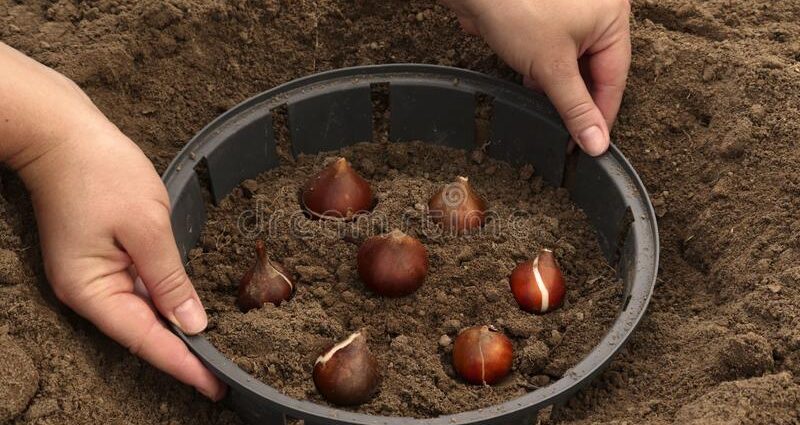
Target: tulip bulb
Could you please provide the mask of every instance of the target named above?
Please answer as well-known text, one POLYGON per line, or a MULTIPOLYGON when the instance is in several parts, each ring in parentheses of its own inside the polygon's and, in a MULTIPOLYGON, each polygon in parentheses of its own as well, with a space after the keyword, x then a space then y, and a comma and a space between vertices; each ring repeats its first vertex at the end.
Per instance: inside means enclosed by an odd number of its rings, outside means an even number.
POLYGON ((490 385, 498 382, 508 375, 511 369, 513 360, 513 346, 511 342, 502 332, 491 326, 476 326, 464 330, 456 337, 452 353, 454 370, 468 383, 475 384, 490 385))
POLYGON ((358 214, 369 211, 373 206, 373 194, 368 182, 356 173, 345 158, 339 158, 306 182, 301 195, 302 207, 313 217, 319 219, 349 220, 358 214))
POLYGON ((398 297, 408 295, 415 291, 422 285, 428 270, 427 250, 419 240, 406 234, 399 230, 394 230, 387 234, 371 237, 364 242, 359 249, 357 257, 358 273, 365 286, 380 295, 391 297, 398 297))
POLYGON ((266 303, 271 303, 278 306, 284 301, 290 298, 294 289, 294 285, 285 269, 279 263, 269 260, 263 240, 256 241, 256 262, 241 279, 238 291, 237 305, 244 312, 261 307, 266 303))
POLYGON ((541 314, 557 309, 563 302, 566 290, 564 279, 556 259, 551 250, 543 248, 534 260, 521 263, 513 271, 509 280, 512 292, 521 309, 529 312, 541 314))
POLYGON ((377 388, 380 378, 377 361, 370 351, 365 336, 360 332, 356 332, 343 341, 339 342, 325 351, 317 358, 313 370, 313 379, 316 387, 325 399, 334 404, 348 406, 361 404, 369 400, 377 388))
POLYGON ((459 176, 455 182, 447 185, 429 200, 429 216, 445 230, 457 233, 463 233, 482 226, 485 221, 485 213, 486 205, 483 199, 474 191, 469 183, 468 178, 459 176))

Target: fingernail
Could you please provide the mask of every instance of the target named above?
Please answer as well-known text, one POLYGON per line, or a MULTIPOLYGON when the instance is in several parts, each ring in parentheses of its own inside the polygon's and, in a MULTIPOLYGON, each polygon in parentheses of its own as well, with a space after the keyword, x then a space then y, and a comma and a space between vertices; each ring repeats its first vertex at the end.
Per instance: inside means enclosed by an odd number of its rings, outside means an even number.
POLYGON ((177 323, 183 331, 189 334, 195 334, 204 330, 207 325, 207 316, 204 310, 197 300, 190 298, 177 307, 173 312, 177 323))
POLYGON ((207 398, 215 402, 216 402, 224 398, 226 391, 221 391, 219 390, 215 392, 211 390, 199 387, 194 387, 197 391, 207 398))
POLYGON ((601 154, 606 150, 607 146, 605 135, 599 126, 593 126, 583 130, 580 134, 577 141, 588 155, 596 156, 601 154))

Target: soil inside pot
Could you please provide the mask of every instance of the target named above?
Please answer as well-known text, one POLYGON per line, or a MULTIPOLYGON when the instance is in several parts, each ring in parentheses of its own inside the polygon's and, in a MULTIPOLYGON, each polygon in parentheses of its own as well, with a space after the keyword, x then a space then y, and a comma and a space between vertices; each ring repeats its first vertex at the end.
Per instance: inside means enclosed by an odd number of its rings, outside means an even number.
MULTIPOLYGON (((647 315, 624 350, 580 396, 539 416, 541 424, 632 423, 795 423, 800 402, 800 204, 800 73, 800 24, 797 1, 632 0, 632 57, 628 84, 612 137, 644 181, 658 213, 662 252, 659 277, 647 315)), ((264 1, 160 0, 0 1, 0 40, 75 80, 110 119, 144 151, 161 173, 190 137, 223 112, 252 95, 311 73, 348 66, 384 63, 425 63, 458 66, 514 81, 521 79, 496 57, 481 38, 464 34, 454 14, 432 0, 268 0, 264 1)), ((211 403, 194 390, 141 361, 56 300, 45 276, 33 210, 22 183, 0 170, 0 249, 14 251, 18 259, 0 254, 0 269, 12 270, 0 283, 0 334, 5 332, 34 362, 15 362, 22 376, 40 375, 38 391, 12 424, 237 425, 244 423, 222 403, 211 403)), ((19 399, 0 399, 0 410, 13 411, 19 399)))
POLYGON ((572 204, 565 189, 547 187, 528 165, 519 168, 473 153, 415 142, 411 143, 362 143, 338 151, 299 158, 248 181, 210 210, 200 246, 190 252, 189 272, 211 316, 207 336, 214 345, 246 371, 292 397, 324 403, 310 378, 314 362, 325 346, 357 330, 364 330, 384 375, 378 392, 372 400, 354 409, 364 413, 399 416, 430 417, 475 409, 507 401, 558 379, 600 341, 619 310, 623 286, 600 253, 595 234, 583 213, 572 204), (397 299, 382 298, 366 290, 357 275, 355 260, 359 242, 372 235, 387 232, 396 227, 419 238, 429 251, 430 270, 424 286, 411 296, 397 299), (300 210, 297 194, 304 182, 337 156, 344 156, 371 184, 379 202, 372 213, 348 223, 310 220, 300 210), (451 366, 452 341, 463 327, 490 324, 504 331, 513 341, 515 351, 514 370, 506 380, 492 387, 466 385, 456 376, 451 366), (541 317, 521 311, 511 294, 507 277, 518 262, 534 257, 540 248, 553 248, 561 264, 568 286, 564 307, 541 317), (436 191, 463 174, 490 205, 490 219, 482 230, 465 236, 447 235, 425 219, 427 201, 436 191), (254 261, 254 240, 263 238, 272 258, 281 262, 295 278, 297 290, 290 302, 242 313, 234 306, 238 280, 254 261))

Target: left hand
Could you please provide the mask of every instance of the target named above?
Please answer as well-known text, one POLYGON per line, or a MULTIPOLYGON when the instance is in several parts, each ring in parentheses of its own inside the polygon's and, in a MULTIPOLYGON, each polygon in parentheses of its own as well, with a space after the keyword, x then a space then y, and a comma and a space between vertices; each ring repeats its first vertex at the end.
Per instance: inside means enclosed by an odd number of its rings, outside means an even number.
POLYGON ((188 334, 200 333, 207 325, 206 314, 181 262, 172 232, 167 192, 153 166, 137 146, 103 118, 68 131, 68 137, 25 166, 20 173, 30 191, 36 214, 47 276, 58 298, 136 355, 214 400, 222 399, 226 388, 187 348, 184 343, 165 326, 158 313, 188 334), (136 293, 132 271, 134 266, 149 295, 136 293))
POLYGON ((58 298, 136 355, 214 400, 222 399, 226 388, 160 320, 158 313, 190 335, 206 328, 207 318, 199 298, 184 270, 171 229, 169 199, 158 174, 140 149, 103 115, 77 85, 59 73, 38 63, 0 42, 0 161, 17 171, 30 192, 37 219, 46 274, 58 298), (136 291, 133 274, 134 265, 145 289, 136 291))

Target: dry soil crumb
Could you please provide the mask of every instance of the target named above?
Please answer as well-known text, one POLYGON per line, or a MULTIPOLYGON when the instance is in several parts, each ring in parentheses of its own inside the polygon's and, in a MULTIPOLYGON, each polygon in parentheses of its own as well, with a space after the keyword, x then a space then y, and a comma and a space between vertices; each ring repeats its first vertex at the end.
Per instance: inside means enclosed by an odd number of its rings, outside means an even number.
POLYGON ((25 280, 25 269, 17 254, 13 251, 5 249, 0 249, 0 285, 13 285, 21 283, 25 280))
POLYGON ((37 391, 39 380, 39 375, 33 361, 23 349, 9 336, 5 334, 4 330, 0 329, 0 423, 4 423, 14 418, 26 409, 30 401, 37 391))
POLYGON ((676 415, 675 423, 695 425, 752 424, 796 424, 800 418, 800 389, 789 372, 737 381, 722 383, 697 400, 681 408, 676 415))
POLYGON ((726 376, 740 378, 746 378, 755 376, 759 376, 770 370, 774 367, 773 350, 772 344, 765 338, 752 332, 744 334, 732 336, 728 337, 723 345, 721 345, 721 361, 726 376))

